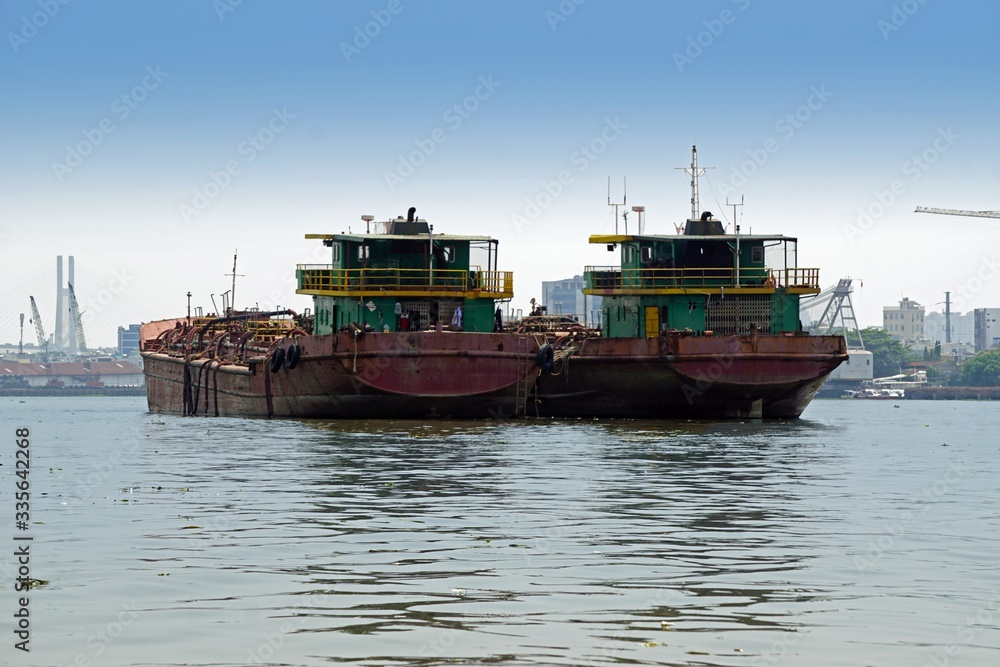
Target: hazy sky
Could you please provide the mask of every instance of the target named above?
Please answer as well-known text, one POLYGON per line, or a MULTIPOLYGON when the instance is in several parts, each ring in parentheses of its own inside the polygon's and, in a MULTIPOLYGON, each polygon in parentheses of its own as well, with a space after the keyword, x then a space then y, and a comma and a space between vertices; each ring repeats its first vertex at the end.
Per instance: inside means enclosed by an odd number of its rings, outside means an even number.
POLYGON ((824 286, 847 274, 865 281, 854 297, 862 325, 881 324, 881 308, 905 295, 931 307, 952 290, 957 310, 1000 305, 1000 221, 913 214, 915 205, 971 209, 1000 209, 999 4, 990 2, 725 0, 701 1, 506 0, 493 2, 406 0, 352 2, 0 0, 0 250, 0 342, 18 341, 17 313, 29 311, 28 294, 37 298, 47 330, 54 325, 55 255, 76 255, 76 291, 87 316, 88 342, 113 345, 117 325, 182 315, 189 290, 197 306, 227 291, 234 249, 240 250, 236 306, 309 307, 310 298, 295 295, 291 276, 295 263, 317 261, 318 243, 303 240, 304 233, 360 230, 363 213, 387 220, 412 206, 441 233, 478 233, 500 238, 500 267, 515 271, 516 308, 540 296, 540 282, 580 274, 585 264, 615 264, 618 257, 586 242, 589 234, 613 231, 606 184, 611 175, 616 199, 627 176, 629 203, 647 206, 647 233, 671 234, 690 211, 686 165, 696 142, 702 166, 714 166, 702 183, 702 208, 732 218, 726 199, 746 198, 738 213, 743 231, 782 233, 800 238, 799 266, 818 267, 824 286))

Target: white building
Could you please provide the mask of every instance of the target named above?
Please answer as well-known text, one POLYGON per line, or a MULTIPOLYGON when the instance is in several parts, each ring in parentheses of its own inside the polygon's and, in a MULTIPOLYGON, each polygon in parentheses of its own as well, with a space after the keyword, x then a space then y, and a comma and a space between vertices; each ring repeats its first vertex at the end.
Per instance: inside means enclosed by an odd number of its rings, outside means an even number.
POLYGON ((829 376, 829 380, 849 382, 856 384, 873 379, 873 353, 866 350, 854 349, 848 351, 848 359, 834 370, 829 376))
MULTIPOLYGON (((950 316, 951 334, 951 342, 973 344, 975 337, 975 329, 974 312, 968 312, 964 314, 953 311, 950 316)), ((945 329, 946 317, 944 313, 932 312, 925 315, 924 326, 925 335, 927 339, 945 344, 947 340, 945 329)))
POLYGON ((925 337, 924 330, 924 307, 918 303, 907 298, 903 298, 897 306, 883 306, 883 327, 889 335, 905 344, 924 341, 925 337))

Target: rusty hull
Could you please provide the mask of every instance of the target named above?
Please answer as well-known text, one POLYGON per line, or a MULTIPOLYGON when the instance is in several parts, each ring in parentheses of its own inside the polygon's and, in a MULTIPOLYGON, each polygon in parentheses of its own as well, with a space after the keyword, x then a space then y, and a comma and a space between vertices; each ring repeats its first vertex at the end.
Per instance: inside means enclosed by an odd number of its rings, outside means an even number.
POLYGON ((268 350, 241 362, 181 355, 175 352, 147 350, 143 352, 149 410, 153 412, 219 416, 345 418, 497 418, 523 414, 524 397, 532 390, 539 372, 536 366, 537 342, 524 336, 501 333, 457 333, 428 331, 404 333, 367 333, 356 337, 350 332, 282 339, 268 350), (300 358, 292 370, 283 365, 271 372, 269 363, 277 347, 287 349, 295 342, 300 346, 300 358))
POLYGON ((765 336, 694 336, 677 333, 654 338, 588 339, 575 343, 577 352, 556 362, 552 373, 542 373, 536 385, 535 406, 529 404, 527 414, 553 417, 606 418, 795 418, 800 416, 830 372, 848 357, 844 337, 797 335, 765 336))

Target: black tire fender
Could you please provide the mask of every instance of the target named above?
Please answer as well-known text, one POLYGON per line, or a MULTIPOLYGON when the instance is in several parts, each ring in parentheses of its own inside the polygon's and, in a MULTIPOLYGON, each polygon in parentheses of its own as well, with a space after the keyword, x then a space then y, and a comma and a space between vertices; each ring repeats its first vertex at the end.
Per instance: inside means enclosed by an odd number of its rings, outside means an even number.
POLYGON ((287 349, 287 353, 285 354, 284 365, 286 369, 290 370, 295 368, 299 360, 301 354, 301 350, 299 344, 293 344, 287 349))
POLYGON ((537 358, 537 366, 541 368, 544 371, 551 373, 554 368, 554 350, 552 345, 546 344, 539 348, 537 358))
POLYGON ((285 353, 284 349, 279 347, 274 352, 269 362, 269 368, 272 373, 278 371, 284 363, 285 357, 285 353))

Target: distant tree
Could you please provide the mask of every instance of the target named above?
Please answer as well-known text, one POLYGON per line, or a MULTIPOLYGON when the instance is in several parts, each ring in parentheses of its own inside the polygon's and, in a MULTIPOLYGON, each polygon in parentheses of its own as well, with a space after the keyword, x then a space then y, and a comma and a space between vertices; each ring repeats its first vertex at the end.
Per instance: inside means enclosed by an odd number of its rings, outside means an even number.
POLYGON ((0 381, 0 388, 26 388, 30 386, 28 382, 23 377, 15 376, 4 376, 0 381))
POLYGON ((848 330, 845 337, 849 345, 855 347, 861 345, 861 340, 858 335, 858 332, 853 330, 848 330))
POLYGON ((966 386, 1000 386, 1000 350, 983 352, 967 360, 962 364, 961 373, 962 384, 966 386))
POLYGON ((873 356, 873 368, 874 378, 883 377, 901 373, 904 367, 913 360, 913 355, 902 343, 894 339, 882 329, 869 327, 861 331, 861 335, 864 342, 865 349, 871 352, 873 356))
POLYGON ((941 361, 941 345, 940 341, 936 341, 933 348, 923 347, 923 360, 928 362, 937 361, 941 361))
POLYGON ((926 368, 928 381, 937 384, 944 386, 961 386, 959 367, 957 363, 953 361, 942 361, 926 368))

